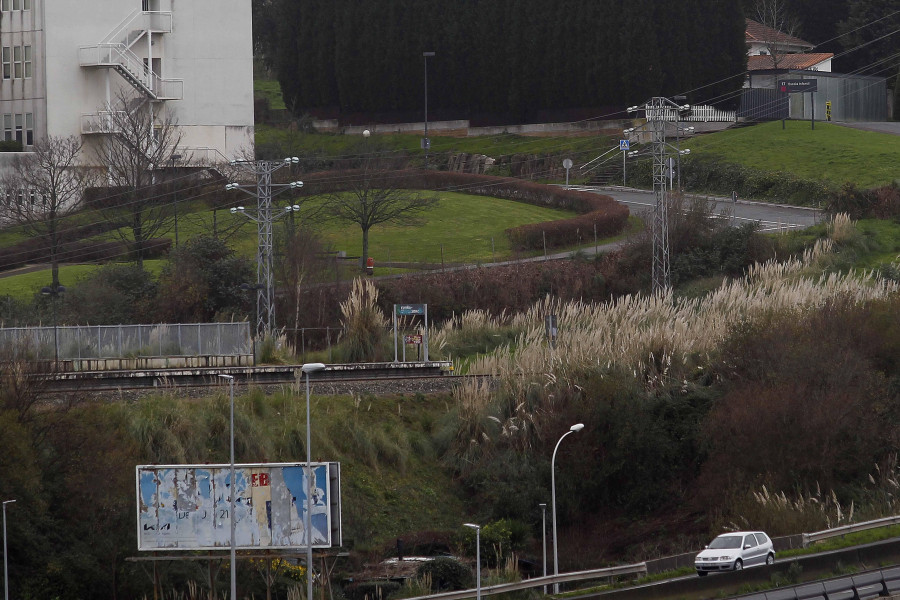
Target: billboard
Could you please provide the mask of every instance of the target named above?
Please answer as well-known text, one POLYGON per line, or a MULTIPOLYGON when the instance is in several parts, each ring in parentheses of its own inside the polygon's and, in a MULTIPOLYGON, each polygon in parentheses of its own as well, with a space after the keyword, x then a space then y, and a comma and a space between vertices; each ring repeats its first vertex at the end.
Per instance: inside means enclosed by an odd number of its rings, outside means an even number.
POLYGON ((305 548, 311 537, 313 548, 327 548, 341 545, 340 480, 340 463, 311 463, 312 481, 311 535, 305 530, 308 484, 306 463, 235 464, 235 481, 232 485, 229 465, 138 465, 136 472, 138 549, 144 551, 164 549, 175 550, 213 550, 230 548, 231 532, 231 494, 234 489, 235 549, 282 549, 305 548))

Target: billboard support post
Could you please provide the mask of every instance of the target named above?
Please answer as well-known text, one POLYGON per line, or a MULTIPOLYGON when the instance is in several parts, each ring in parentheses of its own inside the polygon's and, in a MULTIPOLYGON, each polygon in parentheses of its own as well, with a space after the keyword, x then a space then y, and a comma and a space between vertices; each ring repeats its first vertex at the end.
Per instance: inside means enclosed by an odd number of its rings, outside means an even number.
POLYGON ((234 510, 235 506, 234 499, 237 489, 235 475, 234 429, 234 377, 230 375, 221 374, 218 376, 229 380, 230 392, 230 478, 229 501, 230 541, 230 596, 231 600, 237 600, 236 589, 236 568, 235 531, 235 514, 234 510))
POLYGON ((312 494, 313 488, 312 483, 313 473, 311 465, 311 430, 310 407, 310 372, 324 370, 325 365, 321 363, 307 363, 300 368, 306 375, 306 464, 307 473, 306 482, 306 502, 307 506, 306 517, 304 525, 307 545, 307 600, 312 600, 313 587, 312 580, 313 571, 312 552, 312 544, 313 544, 311 523, 312 501, 312 494))

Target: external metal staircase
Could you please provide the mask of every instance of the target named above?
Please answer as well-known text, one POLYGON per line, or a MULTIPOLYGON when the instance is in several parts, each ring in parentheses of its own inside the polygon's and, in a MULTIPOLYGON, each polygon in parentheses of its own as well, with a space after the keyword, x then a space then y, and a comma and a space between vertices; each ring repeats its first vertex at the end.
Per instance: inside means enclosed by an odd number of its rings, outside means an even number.
POLYGON ((143 96, 152 101, 179 100, 183 98, 183 80, 175 79, 165 79, 152 70, 152 65, 137 55, 132 48, 142 40, 156 34, 171 33, 172 29, 172 12, 136 10, 125 21, 98 44, 79 47, 79 65, 85 68, 112 68, 143 96))

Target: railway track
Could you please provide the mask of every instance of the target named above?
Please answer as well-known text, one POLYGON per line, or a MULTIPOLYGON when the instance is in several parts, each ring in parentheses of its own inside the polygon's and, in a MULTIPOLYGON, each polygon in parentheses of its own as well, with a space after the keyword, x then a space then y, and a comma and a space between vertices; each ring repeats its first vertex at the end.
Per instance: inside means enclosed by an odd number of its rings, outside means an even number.
MULTIPOLYGON (((237 385, 286 385, 300 382, 304 376, 300 364, 294 365, 272 365, 252 367, 225 367, 60 372, 40 375, 44 390, 51 393, 97 392, 212 387, 220 387, 227 383, 220 375, 231 375, 237 385)), ((420 362, 330 364, 323 370, 309 374, 311 385, 400 380, 429 380, 452 379, 452 363, 448 361, 420 362)))

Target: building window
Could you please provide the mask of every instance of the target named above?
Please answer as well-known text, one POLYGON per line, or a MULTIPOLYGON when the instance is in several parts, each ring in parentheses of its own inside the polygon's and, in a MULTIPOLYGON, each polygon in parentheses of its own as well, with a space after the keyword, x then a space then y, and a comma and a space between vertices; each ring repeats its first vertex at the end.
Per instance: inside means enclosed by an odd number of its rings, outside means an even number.
POLYGON ((23 48, 20 46, 13 46, 13 76, 16 80, 22 78, 23 74, 23 48))
POLYGON ((15 140, 21 143, 24 143, 23 136, 24 115, 20 114, 15 114, 15 140))
POLYGON ((11 79, 11 48, 6 46, 2 48, 2 73, 3 79, 11 79))
POLYGON ((23 10, 31 10, 31 0, 23 0, 23 10))
POLYGON ((0 5, 0 10, 5 11, 9 11, 10 9, 10 0, 2 0, 2 5, 0 5))
POLYGON ((22 8, 22 0, 13 0, 12 7, 13 10, 21 10, 22 8))
POLYGON ((13 115, 8 113, 3 115, 4 133, 3 141, 13 141, 13 125, 12 127, 13 119, 13 115))
POLYGON ((33 122, 33 113, 25 113, 25 145, 29 146, 33 145, 34 141, 33 122))
POLYGON ((32 46, 24 46, 24 78, 32 78, 32 46))

